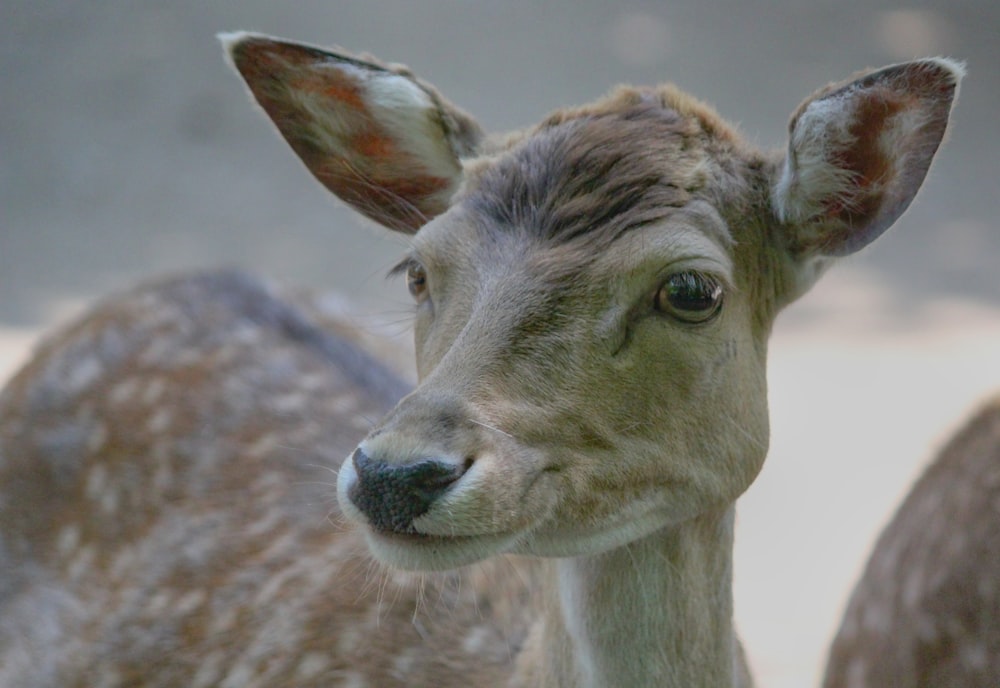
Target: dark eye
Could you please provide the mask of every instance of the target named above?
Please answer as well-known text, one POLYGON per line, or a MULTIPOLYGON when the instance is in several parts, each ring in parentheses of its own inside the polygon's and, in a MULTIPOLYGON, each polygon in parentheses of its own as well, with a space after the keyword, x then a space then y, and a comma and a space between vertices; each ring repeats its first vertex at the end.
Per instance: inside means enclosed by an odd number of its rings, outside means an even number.
POLYGON ((722 304, 723 288, 715 279, 697 272, 688 271, 671 274, 656 294, 654 300, 655 309, 682 321, 690 323, 700 323, 708 321, 718 313, 722 304))
POLYGON ((419 303, 423 302, 427 295, 427 278, 426 273, 423 267, 415 263, 410 263, 406 270, 406 282, 408 290, 414 299, 419 303))

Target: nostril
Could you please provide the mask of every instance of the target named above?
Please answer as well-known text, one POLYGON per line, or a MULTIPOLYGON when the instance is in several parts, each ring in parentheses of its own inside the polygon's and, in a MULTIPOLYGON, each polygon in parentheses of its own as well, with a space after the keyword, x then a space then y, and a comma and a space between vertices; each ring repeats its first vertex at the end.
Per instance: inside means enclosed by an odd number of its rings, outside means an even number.
POLYGON ((358 479, 349 491, 349 497, 356 507, 362 511, 376 530, 406 533, 414 533, 413 520, 427 512, 431 505, 455 483, 472 465, 473 459, 468 456, 462 466, 430 459, 403 465, 396 465, 373 459, 358 448, 352 457, 358 479))
POLYGON ((431 460, 427 460, 401 469, 394 469, 414 490, 430 502, 437 498, 465 473, 463 468, 446 464, 431 460))

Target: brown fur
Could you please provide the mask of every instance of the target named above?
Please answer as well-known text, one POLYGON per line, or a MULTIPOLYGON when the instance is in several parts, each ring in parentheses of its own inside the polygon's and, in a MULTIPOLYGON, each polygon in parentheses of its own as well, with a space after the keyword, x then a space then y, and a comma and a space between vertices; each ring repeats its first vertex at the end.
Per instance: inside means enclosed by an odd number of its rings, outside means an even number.
POLYGON ((384 571, 357 557, 365 546, 356 532, 344 529, 330 499, 334 471, 372 419, 385 412, 407 388, 347 339, 328 330, 329 322, 306 301, 294 300, 240 274, 204 274, 155 283, 109 300, 80 322, 51 336, 0 397, 0 466, 3 575, 0 674, 4 685, 86 687, 109 685, 178 686, 255 685, 299 687, 349 685, 360 664, 372 667, 364 676, 374 686, 404 685, 409 674, 446 677, 449 667, 474 657, 488 677, 507 664, 527 630, 522 606, 530 573, 509 577, 515 565, 502 561, 470 572, 428 577, 384 571), (484 635, 471 651, 442 640, 479 627, 484 635), (407 665, 379 661, 388 651, 398 657, 406 645, 415 649, 407 665), (483 626, 479 615, 487 609, 496 625, 483 626), (332 637, 328 629, 334 620, 346 629, 332 637))
POLYGON ((873 553, 855 590, 830 653, 824 684, 827 688, 972 688, 1000 685, 1000 540, 1000 398, 983 407, 947 444, 916 484, 876 543, 873 553))
POLYGON ((477 177, 469 180, 464 202, 495 230, 524 232, 545 241, 566 242, 601 231, 601 237, 590 237, 595 248, 612 241, 629 228, 662 220, 674 208, 683 207, 694 193, 708 184, 706 171, 698 174, 696 168, 703 155, 699 146, 685 159, 682 154, 700 132, 684 131, 691 124, 672 111, 653 106, 639 107, 600 116, 581 116, 548 126, 504 156, 477 177))

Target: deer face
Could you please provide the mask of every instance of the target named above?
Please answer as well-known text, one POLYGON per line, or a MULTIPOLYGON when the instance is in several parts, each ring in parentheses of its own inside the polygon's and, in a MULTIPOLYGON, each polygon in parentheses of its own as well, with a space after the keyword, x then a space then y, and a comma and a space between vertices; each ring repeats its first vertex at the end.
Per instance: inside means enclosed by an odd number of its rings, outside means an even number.
MULTIPOLYGON (((393 563, 424 565, 425 535, 444 539, 430 551, 446 565, 492 553, 497 547, 538 554, 563 555, 602 550, 732 501, 756 476, 766 449, 763 341, 755 338, 747 270, 737 268, 732 231, 708 199, 704 152, 682 153, 682 146, 696 146, 669 109, 648 110, 641 118, 630 109, 546 127, 473 169, 452 208, 416 232, 411 253, 402 264, 416 301, 416 342, 421 384, 371 433, 342 472, 341 489, 346 511, 373 523, 375 544, 393 563), (448 471, 431 471, 434 497, 414 499, 411 513, 364 511, 380 498, 367 493, 360 456, 392 466, 445 465, 448 471), (663 128, 659 149, 651 151, 641 129, 663 128), (453 542, 462 546, 456 559, 446 553, 453 542), (593 146, 595 137, 605 137, 608 146, 593 146), (672 153, 677 164, 662 163, 672 153)), ((372 491, 385 490, 376 476, 372 491)))
POLYGON ((957 66, 943 61, 912 62, 821 93, 804 103, 794 121, 787 156, 767 156, 749 148, 711 110, 673 89, 623 89, 592 106, 557 113, 536 128, 491 142, 471 120, 403 70, 258 36, 240 35, 230 41, 231 56, 257 99, 318 179, 362 212, 394 229, 412 234, 412 249, 398 267, 414 298, 419 385, 364 439, 339 472, 338 493, 344 515, 364 528, 376 557, 402 568, 448 568, 507 551, 555 557, 604 551, 711 510, 725 509, 750 485, 763 463, 767 444, 765 341, 776 312, 808 287, 831 257, 853 251, 878 236, 909 204, 940 141, 957 80, 957 66))

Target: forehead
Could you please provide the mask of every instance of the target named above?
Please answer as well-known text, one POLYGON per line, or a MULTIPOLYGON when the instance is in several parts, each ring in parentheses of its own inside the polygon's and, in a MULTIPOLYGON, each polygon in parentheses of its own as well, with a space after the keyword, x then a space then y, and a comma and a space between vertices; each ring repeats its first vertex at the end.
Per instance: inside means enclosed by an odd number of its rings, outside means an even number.
POLYGON ((709 196, 720 167, 720 150, 736 148, 740 140, 710 109, 670 88, 654 90, 624 89, 593 106, 556 113, 505 150, 468 166, 465 189, 459 200, 467 218, 472 218, 483 232, 526 234, 550 244, 576 243, 581 240, 598 245, 611 243, 629 230, 658 222, 701 197, 709 196))

